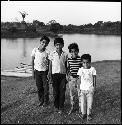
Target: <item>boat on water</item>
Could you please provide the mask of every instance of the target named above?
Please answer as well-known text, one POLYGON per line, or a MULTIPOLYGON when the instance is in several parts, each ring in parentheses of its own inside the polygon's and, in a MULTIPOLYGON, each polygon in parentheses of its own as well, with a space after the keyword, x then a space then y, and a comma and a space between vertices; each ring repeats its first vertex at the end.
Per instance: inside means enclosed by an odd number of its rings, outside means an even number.
POLYGON ((22 72, 24 73, 20 72, 14 72, 8 71, 10 72, 6 71, 1 71, 1 75, 6 76, 10 76, 23 77, 28 77, 32 76, 32 73, 26 73, 22 72))
POLYGON ((32 76, 32 66, 30 65, 25 64, 21 63, 20 62, 20 66, 15 68, 16 69, 10 70, 3 70, 1 71, 1 75, 7 76, 11 76, 24 77, 28 77, 32 76))

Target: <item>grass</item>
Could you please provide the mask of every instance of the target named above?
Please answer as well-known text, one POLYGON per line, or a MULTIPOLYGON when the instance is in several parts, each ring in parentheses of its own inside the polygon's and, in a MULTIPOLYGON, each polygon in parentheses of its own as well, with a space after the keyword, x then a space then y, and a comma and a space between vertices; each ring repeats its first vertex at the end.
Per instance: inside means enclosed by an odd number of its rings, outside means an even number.
MULTIPOLYGON (((77 95, 75 99, 76 103, 75 106, 75 110, 72 114, 68 115, 67 114, 70 108, 69 94, 68 83, 67 86, 66 93, 65 106, 65 110, 63 114, 59 114, 53 110, 53 102, 52 87, 50 84, 50 105, 48 108, 44 108, 38 107, 38 103, 39 103, 37 94, 37 90, 35 82, 32 78, 33 77, 25 78, 13 77, 1 76, 1 124, 87 124, 86 120, 83 121, 79 116, 77 111, 78 109, 78 102, 77 95)), ((96 69, 97 71, 97 86, 96 91, 94 96, 93 111, 93 118, 91 122, 90 120, 90 124, 121 124, 121 76, 120 78, 121 72, 121 61, 116 61, 113 60, 109 61, 94 62, 93 65, 96 69)))

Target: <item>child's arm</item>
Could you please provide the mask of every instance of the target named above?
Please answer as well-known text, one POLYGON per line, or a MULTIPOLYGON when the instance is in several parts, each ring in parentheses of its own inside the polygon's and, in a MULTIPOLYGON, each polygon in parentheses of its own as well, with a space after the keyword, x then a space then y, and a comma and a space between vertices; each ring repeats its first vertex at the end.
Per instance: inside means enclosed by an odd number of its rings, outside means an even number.
POLYGON ((96 75, 93 75, 93 86, 95 90, 96 88, 96 75))
POLYGON ((32 75, 35 80, 35 76, 34 65, 34 60, 35 58, 36 57, 32 56, 32 75))
POLYGON ((79 76, 77 81, 78 85, 78 89, 80 90, 81 78, 81 76, 79 76))
POLYGON ((66 63, 66 73, 67 81, 69 81, 70 71, 70 69, 68 61, 66 63))
POLYGON ((49 60, 49 66, 48 75, 48 79, 51 83, 52 79, 52 62, 53 61, 49 60))
POLYGON ((78 89, 80 89, 81 80, 82 72, 81 68, 80 67, 77 74, 78 76, 78 81, 77 79, 78 85, 78 89))
POLYGON ((66 57, 65 66, 66 70, 66 74, 68 74, 69 70, 69 65, 68 60, 68 56, 66 57))

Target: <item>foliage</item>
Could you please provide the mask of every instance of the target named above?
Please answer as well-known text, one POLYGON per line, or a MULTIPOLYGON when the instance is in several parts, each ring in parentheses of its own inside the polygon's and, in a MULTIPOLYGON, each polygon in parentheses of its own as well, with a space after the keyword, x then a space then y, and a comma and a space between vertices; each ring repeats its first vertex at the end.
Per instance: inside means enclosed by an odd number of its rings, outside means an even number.
POLYGON ((37 20, 33 20, 33 25, 36 26, 41 27, 45 26, 44 22, 41 22, 37 20))
POLYGON ((57 31, 62 31, 63 27, 63 26, 58 23, 52 23, 50 26, 50 31, 54 32, 55 33, 59 32, 57 31))
POLYGON ((41 22, 37 20, 33 20, 33 22, 32 23, 20 22, 1 22, 1 37, 6 36, 10 33, 16 33, 16 35, 18 35, 17 33, 20 31, 24 33, 26 32, 30 32, 32 34, 34 32, 38 34, 41 33, 46 34, 44 33, 50 32, 51 34, 66 33, 80 33, 85 34, 83 33, 89 34, 93 34, 116 35, 121 35, 121 22, 119 21, 113 22, 109 21, 107 22, 99 21, 93 25, 91 23, 83 25, 79 25, 79 26, 71 24, 67 25, 62 25, 57 22, 54 20, 49 21, 45 26, 45 23, 43 22, 41 22))

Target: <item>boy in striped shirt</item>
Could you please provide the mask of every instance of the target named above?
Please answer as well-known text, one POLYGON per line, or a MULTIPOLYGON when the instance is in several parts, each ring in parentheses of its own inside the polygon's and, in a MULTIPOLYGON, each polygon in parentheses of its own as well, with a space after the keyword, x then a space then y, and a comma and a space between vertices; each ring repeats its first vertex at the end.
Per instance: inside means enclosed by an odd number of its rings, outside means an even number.
POLYGON ((68 58, 67 63, 68 70, 67 72, 68 76, 69 88, 70 94, 71 108, 69 112, 69 114, 73 111, 73 107, 74 103, 73 99, 74 95, 74 91, 76 88, 79 96, 79 86, 77 80, 78 80, 78 76, 77 73, 79 69, 81 66, 81 59, 79 55, 78 56, 79 51, 79 47, 78 47, 77 43, 73 43, 68 46, 69 52, 71 56, 71 57, 68 58))

